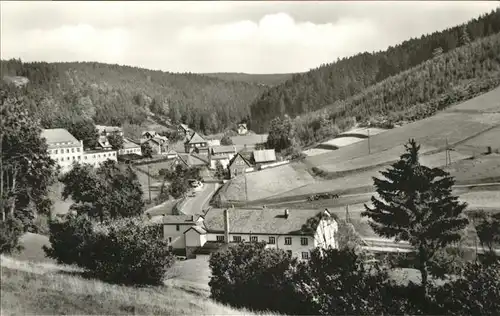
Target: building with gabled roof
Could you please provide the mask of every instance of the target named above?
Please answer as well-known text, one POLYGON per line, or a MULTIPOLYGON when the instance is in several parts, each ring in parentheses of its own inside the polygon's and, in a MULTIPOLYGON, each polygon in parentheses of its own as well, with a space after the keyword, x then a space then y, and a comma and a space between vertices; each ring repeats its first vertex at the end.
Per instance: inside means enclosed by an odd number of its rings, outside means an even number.
MULTIPOLYGON (((204 248, 216 248, 225 244, 245 242, 263 242, 268 243, 266 247, 283 249, 295 257, 305 260, 309 259, 310 252, 315 248, 339 247, 336 237, 338 230, 338 224, 335 216, 326 210, 311 209, 307 210, 301 209, 269 209, 265 208, 247 209, 241 209, 235 208, 223 209, 211 208, 201 217, 179 216, 179 218, 172 216, 162 224, 169 227, 165 231, 164 237, 170 241, 169 236, 175 233, 177 237, 183 234, 184 238, 178 239, 183 241, 187 256, 192 257, 204 248), (175 230, 171 228, 175 225, 175 230)), ((182 242, 174 243, 174 238, 172 238, 172 244, 174 248, 181 248, 182 242)))
POLYGON ((215 169, 216 167, 217 162, 220 162, 223 167, 223 168, 227 168, 231 159, 235 156, 237 152, 235 146, 231 145, 226 145, 228 146, 220 146, 210 147, 208 152, 209 152, 208 158, 209 158, 210 165, 210 169, 215 169))
POLYGON ((118 151, 119 156, 120 155, 133 154, 142 155, 142 153, 141 146, 138 144, 127 138, 124 138, 123 141, 123 148, 118 151))
POLYGON ((71 170, 75 162, 89 164, 95 167, 99 166, 103 162, 107 160, 112 160, 117 161, 117 152, 110 149, 92 150, 84 151, 83 142, 78 140, 70 133, 65 129, 58 128, 54 129, 44 129, 41 135, 45 140, 48 146, 48 151, 49 155, 61 169, 61 172, 65 173, 71 170))
POLYGON ((185 141, 185 153, 189 153, 194 150, 195 151, 207 151, 208 149, 208 144, 206 140, 201 136, 198 133, 194 132, 190 138, 185 141))
POLYGON ((244 174, 246 169, 251 168, 252 166, 250 162, 240 153, 237 153, 230 161, 228 166, 230 179, 231 178, 233 178, 237 176, 237 175, 244 174))

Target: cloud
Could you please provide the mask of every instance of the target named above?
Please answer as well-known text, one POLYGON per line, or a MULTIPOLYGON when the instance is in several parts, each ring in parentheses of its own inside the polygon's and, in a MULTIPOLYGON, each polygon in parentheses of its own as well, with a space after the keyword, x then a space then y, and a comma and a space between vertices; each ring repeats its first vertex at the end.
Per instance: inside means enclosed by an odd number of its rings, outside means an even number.
POLYGON ((499 6, 498 2, 271 2, 111 2, 15 2, 1 1, 1 58, 21 58, 27 61, 37 60, 52 61, 95 61, 124 64, 163 70, 183 72, 239 72, 262 73, 305 71, 340 58, 361 52, 381 50, 410 38, 459 24, 499 6))

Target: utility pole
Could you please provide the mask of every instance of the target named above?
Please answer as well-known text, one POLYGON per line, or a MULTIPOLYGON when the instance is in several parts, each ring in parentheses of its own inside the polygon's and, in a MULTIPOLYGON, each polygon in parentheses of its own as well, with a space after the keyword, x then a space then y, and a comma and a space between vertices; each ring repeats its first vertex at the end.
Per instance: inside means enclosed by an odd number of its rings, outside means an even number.
POLYGON ((370 139, 370 125, 369 125, 367 130, 368 134, 368 149, 369 155, 371 154, 371 150, 370 139))
POLYGON ((244 172, 245 186, 245 191, 246 201, 248 201, 248 194, 247 181, 246 172, 244 172))
POLYGON ((349 205, 346 205, 346 222, 349 222, 349 205))
POLYGON ((150 166, 148 163, 148 183, 149 199, 150 204, 152 200, 151 197, 151 193, 150 178, 150 166))

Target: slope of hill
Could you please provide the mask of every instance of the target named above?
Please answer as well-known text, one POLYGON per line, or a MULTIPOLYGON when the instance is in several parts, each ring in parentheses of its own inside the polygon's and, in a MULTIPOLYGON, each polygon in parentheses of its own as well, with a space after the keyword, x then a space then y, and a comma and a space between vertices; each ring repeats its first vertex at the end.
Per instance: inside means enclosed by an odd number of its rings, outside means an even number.
POLYGON ((434 167, 444 167, 446 163, 445 153, 446 143, 454 150, 449 154, 453 163, 448 169, 452 175, 457 177, 458 184, 477 183, 484 181, 498 181, 500 177, 500 160, 498 155, 481 156, 487 152, 488 145, 494 150, 500 147, 500 138, 496 134, 500 127, 500 86, 498 88, 462 103, 454 105, 434 116, 395 128, 370 137, 371 154, 368 150, 368 139, 363 140, 327 153, 308 157, 301 162, 297 162, 290 165, 247 174, 243 177, 236 177, 220 191, 222 201, 245 201, 284 198, 291 199, 316 193, 333 191, 351 194, 362 192, 367 187, 371 187, 373 183, 372 177, 380 176, 379 171, 386 169, 388 164, 398 159, 404 150, 403 146, 409 138, 415 138, 421 145, 422 163, 434 167), (325 179, 312 178, 303 171, 314 167, 322 171, 325 179), (474 160, 464 160, 475 155, 474 160), (274 179, 269 181, 264 179, 274 179))
POLYGON ((427 61, 418 66, 386 79, 345 100, 339 101, 323 109, 303 115, 294 119, 297 140, 304 145, 322 141, 335 136, 338 130, 350 126, 345 124, 345 121, 365 123, 369 122, 374 126, 388 127, 422 119, 431 116, 453 104, 466 100, 497 87, 500 83, 500 33, 478 40, 427 61))
POLYGON ((416 66, 440 54, 446 53, 456 48, 467 44, 472 40, 476 40, 500 32, 500 8, 495 11, 472 20, 464 25, 458 26, 406 41, 394 47, 389 47, 386 51, 374 53, 363 53, 349 58, 345 58, 334 63, 321 66, 306 73, 297 75, 284 83, 271 89, 252 104, 251 109, 254 131, 261 132, 266 130, 270 120, 274 117, 286 114, 293 116, 319 109, 329 104, 346 99, 359 93, 368 87, 389 77, 416 66))
POLYGON ((121 125, 125 123, 140 124, 146 121, 148 117, 155 116, 161 119, 169 119, 174 122, 183 122, 200 131, 209 133, 220 131, 249 116, 249 104, 264 91, 267 87, 238 81, 227 81, 202 75, 187 73, 171 73, 124 66, 87 62, 57 63, 24 63, 19 60, 1 61, 1 74, 6 78, 20 76, 25 77, 30 81, 26 88, 26 93, 33 104, 32 108, 39 117, 45 127, 52 127, 62 120, 69 120, 79 117, 92 118, 96 124, 111 125, 121 125))
POLYGON ((258 74, 236 73, 205 73, 204 75, 211 77, 218 78, 227 81, 238 81, 255 84, 259 84, 267 86, 275 86, 280 84, 292 78, 294 74, 289 73, 283 74, 258 74))
POLYGON ((1 255, 1 315, 69 315, 206 315, 258 315, 245 310, 239 310, 215 303, 195 287, 188 284, 176 283, 158 287, 139 288, 108 284, 100 281, 85 278, 78 276, 79 270, 72 267, 20 261, 1 255))

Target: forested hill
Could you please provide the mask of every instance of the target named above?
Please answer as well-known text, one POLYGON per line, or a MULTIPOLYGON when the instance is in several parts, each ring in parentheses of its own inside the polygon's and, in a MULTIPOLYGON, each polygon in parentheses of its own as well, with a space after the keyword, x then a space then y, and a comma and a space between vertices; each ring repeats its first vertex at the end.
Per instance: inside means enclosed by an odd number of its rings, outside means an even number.
POLYGON ((323 65, 306 73, 294 75, 291 79, 282 84, 270 89, 251 105, 251 114, 254 130, 260 132, 267 130, 270 120, 277 116, 288 115, 295 116, 306 112, 313 111, 360 93, 368 87, 389 77, 416 66, 432 58, 437 55, 445 53, 475 40, 500 32, 500 7, 496 10, 472 20, 465 24, 409 40, 383 51, 375 53, 362 53, 352 57, 342 59, 330 64, 323 65))
POLYGON ((291 78, 292 78, 293 74, 292 73, 282 74, 259 74, 237 73, 207 73, 203 75, 217 78, 228 81, 239 81, 243 82, 259 84, 269 86, 275 86, 282 83, 291 78))
POLYGON ((21 76, 29 78, 29 83, 26 87, 26 92, 33 103, 33 107, 45 128, 63 126, 78 117, 91 118, 97 124, 121 125, 125 123, 141 125, 150 116, 169 118, 175 123, 183 121, 197 130, 208 133, 217 132, 249 116, 249 105, 267 88, 257 84, 235 81, 226 81, 208 76, 188 73, 171 73, 126 66, 87 62, 57 63, 38 62, 34 63, 24 63, 19 60, 1 61, 2 76, 21 76))

